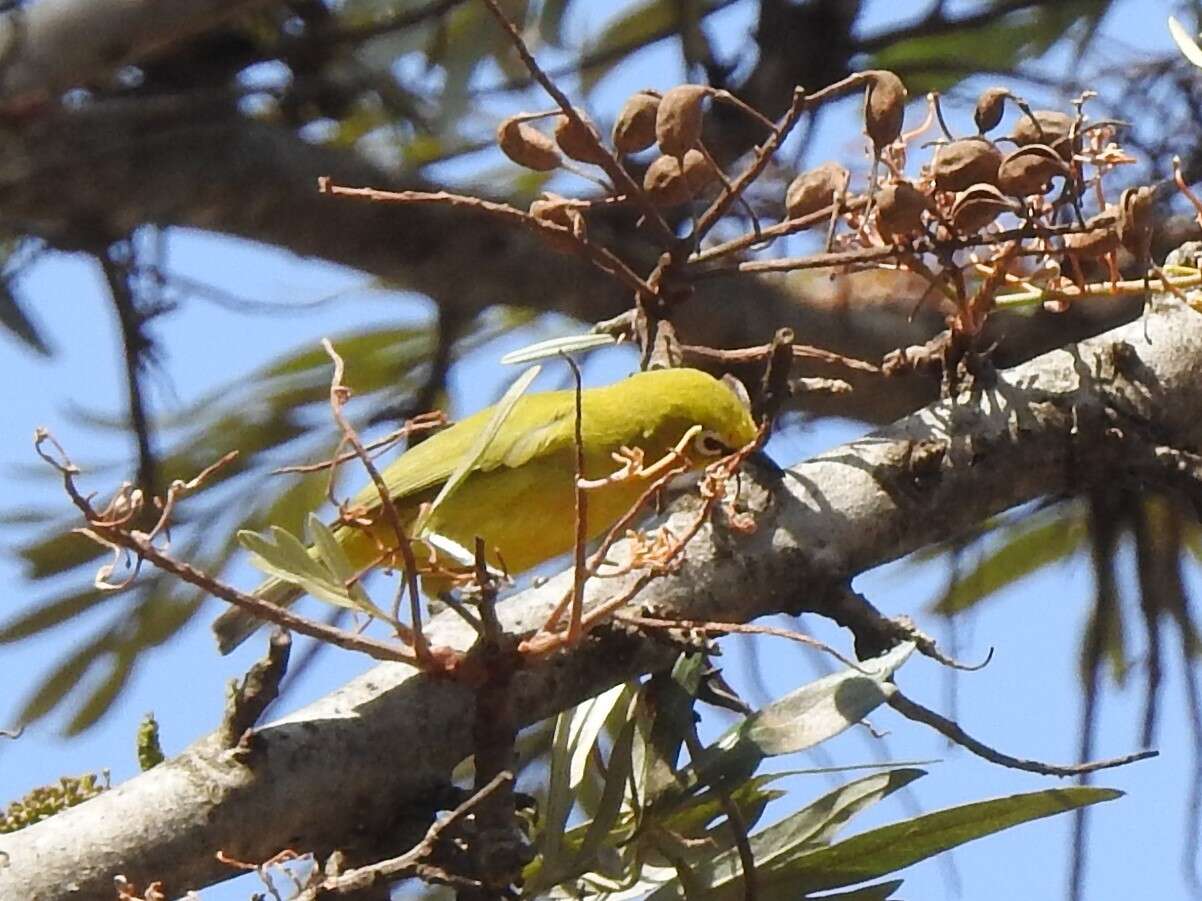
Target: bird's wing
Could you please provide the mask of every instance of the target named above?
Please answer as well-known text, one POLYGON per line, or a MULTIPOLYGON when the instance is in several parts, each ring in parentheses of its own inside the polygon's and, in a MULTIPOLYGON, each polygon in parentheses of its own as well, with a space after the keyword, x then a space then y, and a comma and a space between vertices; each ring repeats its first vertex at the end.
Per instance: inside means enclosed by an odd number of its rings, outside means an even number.
MULTIPOLYGON (((558 447, 571 444, 574 439, 574 392, 548 392, 521 398, 502 427, 476 463, 473 471, 487 471, 503 467, 516 468, 558 447), (531 427, 514 428, 515 423, 531 422, 531 427)), ((488 423, 493 411, 489 408, 461 421, 454 426, 432 436, 409 450, 383 470, 381 474, 393 499, 398 501, 439 487, 450 477, 488 423)), ((351 506, 374 507, 380 502, 375 485, 369 484, 351 500, 351 506)))

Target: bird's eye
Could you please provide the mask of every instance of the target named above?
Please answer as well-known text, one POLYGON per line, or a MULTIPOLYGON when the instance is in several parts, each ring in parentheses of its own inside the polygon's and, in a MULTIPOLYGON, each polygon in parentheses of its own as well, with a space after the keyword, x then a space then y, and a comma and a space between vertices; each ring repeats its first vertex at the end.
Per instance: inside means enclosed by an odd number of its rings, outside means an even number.
POLYGON ((730 452, 730 450, 718 437, 715 433, 708 431, 702 431, 694 440, 694 447, 701 455, 709 457, 716 457, 730 452))

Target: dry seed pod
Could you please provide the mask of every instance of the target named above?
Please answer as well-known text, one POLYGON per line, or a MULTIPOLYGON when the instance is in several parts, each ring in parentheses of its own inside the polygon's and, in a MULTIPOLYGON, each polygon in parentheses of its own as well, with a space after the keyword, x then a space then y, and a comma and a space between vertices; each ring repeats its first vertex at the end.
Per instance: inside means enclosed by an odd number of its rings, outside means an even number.
POLYGON ((680 159, 665 153, 654 160, 644 174, 643 187, 653 203, 658 207, 670 207, 688 202, 692 198, 693 193, 686 179, 680 159))
POLYGON ((629 98, 623 106, 614 125, 612 139, 617 150, 624 154, 636 153, 646 149, 656 142, 656 121, 661 99, 658 94, 645 91, 640 91, 629 98))
POLYGON ((661 152, 670 156, 681 157, 700 142, 703 120, 703 102, 710 92, 709 88, 700 85, 686 84, 671 89, 665 93, 658 107, 656 119, 656 138, 661 152))
POLYGON ((999 124, 1004 113, 1005 99, 1011 96, 1007 88, 995 87, 985 90, 980 96, 974 111, 974 120, 981 134, 989 132, 999 124))
POLYGON ((600 136, 592 122, 581 110, 577 109, 576 113, 580 118, 583 128, 577 126, 565 115, 556 116, 554 129, 555 141, 561 151, 571 159, 596 165, 600 165, 609 159, 600 143, 600 136))
POLYGON ((833 204, 835 198, 843 189, 849 177, 848 170, 835 162, 827 162, 798 175, 788 186, 785 199, 785 205, 789 217, 796 219, 815 213, 833 204))
MULTIPOLYGON (((1066 251, 1083 258, 1094 259, 1102 257, 1118 248, 1119 242, 1117 231, 1113 223, 1109 222, 1098 225, 1103 216, 1099 215, 1086 220, 1086 226, 1091 227, 1089 231, 1066 235, 1064 239, 1066 251)), ((1108 207, 1106 212, 1111 216, 1115 212, 1113 207, 1108 207)))
POLYGON ((497 129, 497 140, 500 147, 507 157, 521 166, 536 171, 551 171, 561 166, 561 158, 551 139, 523 121, 523 113, 504 119, 497 129))
POLYGON ((980 138, 966 138, 941 146, 937 151, 932 164, 932 172, 936 188, 945 191, 962 191, 976 184, 995 184, 1002 159, 1000 151, 988 140, 980 138))
POLYGON ((1002 213, 1015 211, 1016 204, 1005 196, 992 184, 979 184, 970 187, 957 195, 950 212, 951 221, 957 232, 962 235, 974 234, 993 222, 1002 213))
POLYGON ((718 178, 718 172, 715 166, 703 152, 697 149, 691 149, 684 154, 683 161, 683 170, 686 183, 693 195, 699 194, 718 178))
POLYGON ((1117 227, 1117 235, 1119 240, 1126 249, 1140 257, 1146 255, 1154 223, 1155 190, 1147 185, 1136 188, 1128 188, 1122 194, 1120 200, 1117 227))
POLYGON ((889 183, 876 193, 877 211, 877 226, 882 238, 889 240, 898 236, 905 236, 921 229, 922 223, 922 213, 929 208, 929 199, 910 182, 905 180, 889 183))
POLYGON ((873 143, 875 153, 879 156, 882 150, 899 137, 902 129, 907 92, 900 78, 895 74, 886 70, 878 70, 871 73, 872 78, 867 89, 865 112, 865 125, 866 131, 873 143))
POLYGON ((1070 173, 1068 167, 1057 152, 1047 145, 1031 144, 1019 148, 1004 158, 997 172, 996 184, 1005 194, 1015 197, 1024 197, 1048 192, 1053 177, 1068 177, 1070 173))
POLYGON ((1034 144, 1042 144, 1050 146, 1065 160, 1071 159, 1072 149, 1069 139, 1074 119, 1071 115, 1056 110, 1036 110, 1033 118, 1025 113, 1016 124, 1012 139, 1019 147, 1034 144))

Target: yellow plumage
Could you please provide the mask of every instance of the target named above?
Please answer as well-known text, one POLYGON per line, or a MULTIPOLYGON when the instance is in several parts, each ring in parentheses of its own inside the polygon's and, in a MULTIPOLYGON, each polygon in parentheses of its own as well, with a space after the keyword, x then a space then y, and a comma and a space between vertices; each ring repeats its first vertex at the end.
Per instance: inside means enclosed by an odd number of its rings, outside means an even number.
MULTIPOLYGON (((470 549, 478 535, 484 539, 490 563, 517 574, 573 548, 575 520, 575 390, 536 393, 519 399, 464 481, 438 506, 425 525, 427 531, 470 549)), ((613 385, 581 391, 584 477, 601 480, 619 468, 612 455, 624 447, 640 449, 649 465, 670 452, 695 425, 702 429, 684 451, 693 466, 700 466, 724 451, 743 447, 754 439, 757 427, 732 389, 705 373, 687 368, 641 372, 613 385)), ((494 412, 489 407, 414 446, 381 472, 406 529, 411 527, 421 504, 432 500, 471 449, 494 412)), ((396 542, 374 485, 370 483, 349 502, 371 526, 334 526, 334 534, 355 569, 380 562, 382 549, 393 549, 396 542)), ((627 512, 649 485, 651 478, 629 478, 589 490, 587 526, 590 539, 603 533, 627 512)), ((259 622, 237 610, 229 610, 213 625, 223 654, 235 648, 259 622)), ((279 604, 293 603, 302 590, 278 579, 268 579, 255 594, 279 604)), ((414 546, 419 560, 429 559, 430 548, 414 546)))

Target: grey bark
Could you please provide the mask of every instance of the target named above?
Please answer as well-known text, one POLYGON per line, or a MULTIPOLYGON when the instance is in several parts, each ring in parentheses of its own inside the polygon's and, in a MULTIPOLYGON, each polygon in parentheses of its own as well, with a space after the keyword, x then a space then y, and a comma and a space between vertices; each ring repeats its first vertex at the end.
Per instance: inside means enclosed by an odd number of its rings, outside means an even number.
MULTIPOLYGON (((1146 319, 1046 355, 907 417, 889 427, 791 468, 782 479, 749 490, 758 528, 750 536, 707 525, 689 545, 679 570, 652 581, 637 600, 669 615, 740 622, 771 613, 813 611, 855 628, 841 587, 867 569, 970 529, 984 518, 1038 497, 1073 490, 1134 465, 1106 442, 1126 429, 1154 431, 1157 441, 1192 450, 1202 439, 1202 315, 1170 299, 1146 319)), ((426 801, 471 751, 473 692, 450 681, 431 678, 400 665, 382 665, 305 709, 258 731, 251 755, 240 762, 210 735, 172 760, 106 794, 1 840, 0 896, 36 899, 110 898, 113 875, 121 873, 136 881, 164 880, 173 895, 231 875, 213 856, 219 848, 241 860, 263 860, 285 847, 324 854, 382 834, 419 836, 430 814, 426 801)), ((657 641, 613 629, 600 630, 581 647, 518 675, 512 687, 521 723, 532 723, 621 681, 670 664, 673 653, 657 641)), ((572 577, 566 572, 542 588, 522 592, 502 605, 503 620, 513 631, 531 630, 564 592, 572 577)), ((471 637, 458 621, 443 617, 434 626, 435 642, 463 646, 471 637)), ((623 590, 623 580, 589 584, 590 603, 623 590)), ((693 514, 685 509, 669 520, 680 530, 693 514)), ((873 638, 858 631, 857 644, 873 638)))

